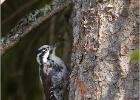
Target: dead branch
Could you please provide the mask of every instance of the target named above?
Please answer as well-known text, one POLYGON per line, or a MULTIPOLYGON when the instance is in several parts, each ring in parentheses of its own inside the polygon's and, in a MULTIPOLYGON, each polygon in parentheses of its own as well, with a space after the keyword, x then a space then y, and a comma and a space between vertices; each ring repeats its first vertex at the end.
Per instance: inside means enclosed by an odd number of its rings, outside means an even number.
POLYGON ((8 49, 12 47, 17 43, 27 34, 34 28, 37 27, 37 26, 48 18, 50 17, 61 10, 66 7, 73 2, 70 0, 54 0, 51 4, 47 4, 43 7, 41 9, 37 9, 33 11, 24 17, 20 20, 19 21, 15 26, 5 37, 2 37, 0 41, 1 41, 1 48, 2 54, 8 49))

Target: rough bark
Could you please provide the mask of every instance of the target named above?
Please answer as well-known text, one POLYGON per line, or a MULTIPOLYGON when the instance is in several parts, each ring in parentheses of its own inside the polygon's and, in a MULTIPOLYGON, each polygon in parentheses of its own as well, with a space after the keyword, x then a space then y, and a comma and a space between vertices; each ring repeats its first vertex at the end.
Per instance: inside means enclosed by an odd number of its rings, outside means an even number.
MULTIPOLYGON (((69 100, 96 100, 94 99, 101 100, 138 100, 139 98, 138 90, 139 76, 138 62, 134 62, 130 61, 130 57, 129 56, 133 50, 138 49, 138 31, 139 21, 138 19, 139 15, 135 14, 134 10, 138 8, 138 0, 130 0, 128 3, 128 0, 115 0, 113 5, 109 3, 108 0, 78 0, 74 2, 75 4, 73 10, 72 22, 73 26, 73 45, 71 61, 72 71, 70 78, 70 83, 69 100)), ((71 3, 72 1, 66 0, 62 0, 54 1, 51 5, 47 5, 43 8, 34 11, 19 21, 15 27, 4 37, 2 37, 1 42, 1 49, 3 52, 9 48, 13 46, 24 36, 30 31, 41 23, 47 18, 51 16, 71 3)))
POLYGON ((134 62, 130 61, 130 55, 133 50, 138 49, 138 29, 139 23, 133 11, 137 7, 138 1, 132 1, 128 2, 127 0, 116 0, 111 4, 106 0, 101 1, 91 0, 77 0, 74 5, 72 18, 73 20, 73 46, 71 59, 72 65, 72 70, 70 78, 70 83, 69 100, 139 100, 139 92, 138 88, 139 84, 139 75, 138 62, 134 62))
POLYGON ((6 36, 1 38, 1 50, 3 54, 7 49, 8 49, 12 47, 18 42, 21 41, 19 40, 31 31, 31 30, 35 28, 48 18, 52 16, 53 15, 66 7, 73 2, 70 0, 52 0, 54 1, 51 4, 47 4, 43 7, 39 9, 33 11, 29 14, 22 18, 15 26, 6 36))

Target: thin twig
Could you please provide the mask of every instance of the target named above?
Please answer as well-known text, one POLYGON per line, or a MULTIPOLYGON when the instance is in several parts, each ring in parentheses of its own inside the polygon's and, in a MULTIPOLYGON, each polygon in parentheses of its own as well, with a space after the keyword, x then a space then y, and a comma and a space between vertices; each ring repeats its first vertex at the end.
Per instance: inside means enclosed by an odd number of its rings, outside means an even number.
POLYGON ((6 23, 10 20, 12 20, 12 18, 13 18, 21 12, 35 3, 39 1, 37 0, 32 0, 30 1, 15 11, 12 15, 8 16, 9 17, 4 19, 4 21, 3 19, 1 23, 2 25, 6 23))

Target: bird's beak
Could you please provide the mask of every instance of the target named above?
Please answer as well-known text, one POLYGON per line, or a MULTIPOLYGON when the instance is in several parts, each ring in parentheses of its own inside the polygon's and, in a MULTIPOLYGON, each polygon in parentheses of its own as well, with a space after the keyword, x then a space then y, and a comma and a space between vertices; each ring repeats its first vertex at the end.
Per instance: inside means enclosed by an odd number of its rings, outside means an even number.
POLYGON ((52 47, 53 49, 57 49, 55 48, 59 46, 59 43, 55 43, 52 47))
POLYGON ((55 51, 57 46, 56 43, 52 45, 51 48, 55 53, 55 51))

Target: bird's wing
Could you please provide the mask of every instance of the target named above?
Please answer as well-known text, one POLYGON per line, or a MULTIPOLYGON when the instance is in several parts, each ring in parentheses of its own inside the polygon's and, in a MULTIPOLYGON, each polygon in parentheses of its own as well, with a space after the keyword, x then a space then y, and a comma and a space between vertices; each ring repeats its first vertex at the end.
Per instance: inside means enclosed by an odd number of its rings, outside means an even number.
MULTIPOLYGON (((45 73, 43 69, 40 70, 40 75, 44 89, 45 97, 46 95, 46 100, 57 100, 54 95, 53 88, 53 84, 51 79, 52 77, 51 72, 47 74, 45 73)), ((44 65, 44 67, 48 68, 50 66, 48 65, 44 65)))

